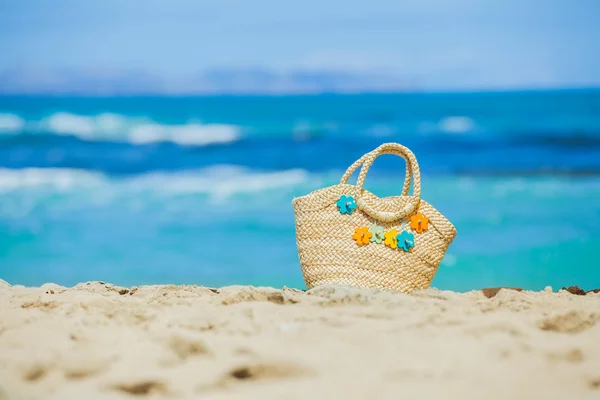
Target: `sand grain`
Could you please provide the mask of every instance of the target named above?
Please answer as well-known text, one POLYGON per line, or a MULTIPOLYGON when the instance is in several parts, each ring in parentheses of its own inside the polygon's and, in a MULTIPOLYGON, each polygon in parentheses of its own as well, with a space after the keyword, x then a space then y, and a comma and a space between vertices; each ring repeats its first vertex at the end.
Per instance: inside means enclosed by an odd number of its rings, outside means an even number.
POLYGON ((574 295, 563 290, 557 293, 500 289, 489 292, 474 291, 462 294, 431 289, 408 295, 328 285, 307 291, 237 286, 216 289, 196 286, 141 286, 129 289, 98 282, 83 283, 69 289, 49 283, 38 288, 27 288, 0 281, 0 399, 142 398, 277 399, 412 399, 461 399, 568 398, 587 399, 600 398, 600 294, 574 295))

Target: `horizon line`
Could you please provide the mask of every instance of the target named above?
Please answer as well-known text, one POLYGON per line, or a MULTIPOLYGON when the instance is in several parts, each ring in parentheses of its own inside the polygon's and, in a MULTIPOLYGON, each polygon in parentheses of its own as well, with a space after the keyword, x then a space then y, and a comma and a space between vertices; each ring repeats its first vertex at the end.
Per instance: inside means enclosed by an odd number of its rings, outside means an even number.
POLYGON ((283 91, 199 91, 193 92, 151 91, 147 92, 139 91, 104 93, 97 91, 30 91, 0 92, 0 97, 79 97, 100 98, 123 97, 293 97, 340 96, 371 95, 454 95, 495 94, 506 94, 550 92, 589 92, 600 91, 600 85, 595 86, 560 86, 538 87, 513 87, 499 88, 499 87, 431 89, 416 90, 412 89, 368 90, 313 90, 301 91, 297 90, 283 91))

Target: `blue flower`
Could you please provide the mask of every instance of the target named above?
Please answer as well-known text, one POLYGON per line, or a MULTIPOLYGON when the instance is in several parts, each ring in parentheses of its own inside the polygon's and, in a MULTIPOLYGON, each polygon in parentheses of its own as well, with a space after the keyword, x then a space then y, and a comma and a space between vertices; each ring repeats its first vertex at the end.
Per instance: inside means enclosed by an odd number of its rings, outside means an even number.
POLYGON ((406 231, 402 231, 402 233, 398 235, 397 236, 397 240, 398 248, 401 248, 406 252, 415 245, 414 240, 414 235, 406 231))
POLYGON ((357 206, 355 201, 353 197, 352 196, 348 196, 342 195, 336 204, 339 208, 340 213, 343 214, 352 214, 352 213, 357 206))

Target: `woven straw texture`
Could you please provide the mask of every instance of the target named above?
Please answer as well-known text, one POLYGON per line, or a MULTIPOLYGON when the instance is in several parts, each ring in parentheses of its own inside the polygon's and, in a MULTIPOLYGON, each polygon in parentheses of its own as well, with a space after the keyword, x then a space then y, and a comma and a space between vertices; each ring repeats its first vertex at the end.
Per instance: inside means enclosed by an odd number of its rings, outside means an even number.
POLYGON ((339 284, 399 291, 406 293, 429 287, 447 249, 457 234, 454 226, 428 203, 420 199, 421 183, 419 168, 416 158, 408 148, 395 143, 386 143, 362 157, 350 166, 342 178, 340 184, 318 190, 293 200, 296 223, 297 246, 304 280, 308 289, 325 284, 339 284), (400 196, 381 198, 363 189, 365 178, 375 158, 383 154, 392 154, 405 158, 407 167, 404 185, 400 196), (407 252, 376 243, 360 246, 351 238, 357 227, 369 226, 375 222, 387 231, 394 229, 399 233, 404 230, 414 234, 414 246, 407 252), (414 232, 410 226, 410 217, 419 212, 429 218, 429 228, 421 233, 414 232), (352 214, 341 214, 336 203, 342 195, 354 197, 357 207, 352 214), (348 179, 359 166, 361 168, 356 185, 347 184, 348 179), (413 195, 408 195, 412 181, 413 195))

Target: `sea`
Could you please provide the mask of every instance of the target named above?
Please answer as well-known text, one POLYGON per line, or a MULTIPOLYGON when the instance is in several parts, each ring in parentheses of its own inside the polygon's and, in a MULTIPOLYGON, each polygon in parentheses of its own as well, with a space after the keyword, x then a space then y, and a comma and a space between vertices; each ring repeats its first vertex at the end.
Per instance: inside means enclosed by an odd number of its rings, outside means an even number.
MULTIPOLYGON (((346 168, 365 153, 386 142, 398 142, 411 148, 419 160, 422 176, 422 197, 447 217, 458 231, 432 284, 442 290, 466 291, 485 287, 510 286, 536 290, 574 285, 587 289, 600 287, 600 90, 453 93, 328 94, 293 96, 162 96, 126 97, 0 96, 0 277, 12 284, 39 285, 50 281, 67 287, 83 281, 103 281, 125 286, 151 284, 244 285, 305 288, 297 253, 292 199, 338 182, 346 168)), ((365 188, 380 196, 400 195, 406 167, 403 159, 387 154, 377 159, 366 178, 365 188)))

